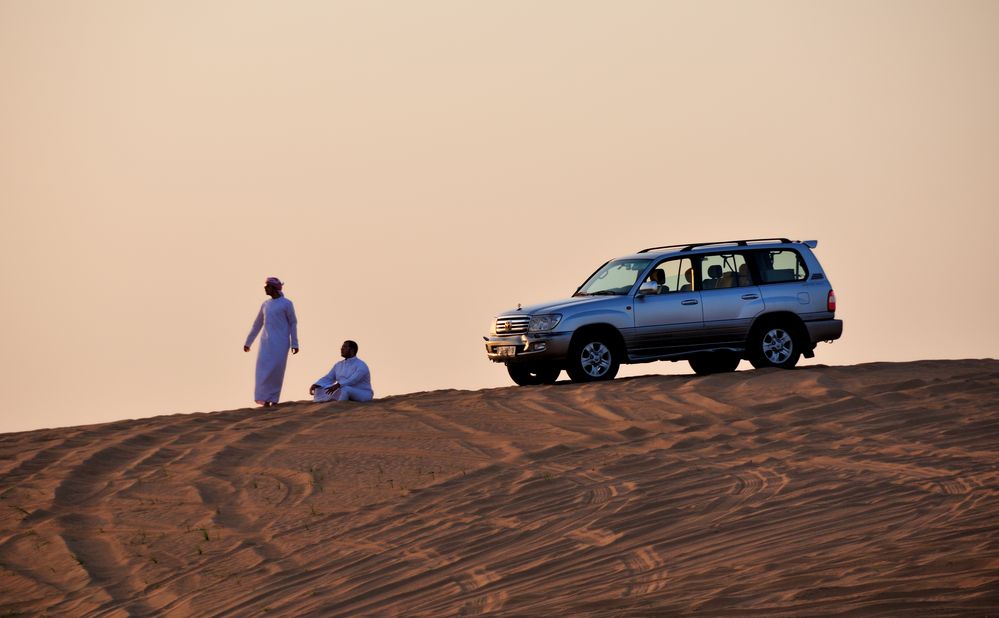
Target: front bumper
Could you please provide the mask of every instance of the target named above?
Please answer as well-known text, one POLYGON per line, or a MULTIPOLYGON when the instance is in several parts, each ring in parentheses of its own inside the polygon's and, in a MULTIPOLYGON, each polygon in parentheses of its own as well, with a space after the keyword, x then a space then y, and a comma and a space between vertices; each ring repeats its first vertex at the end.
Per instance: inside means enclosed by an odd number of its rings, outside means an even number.
POLYGON ((826 320, 822 320, 805 322, 811 343, 817 343, 823 341, 832 341, 841 337, 843 329, 843 325, 842 320, 836 319, 830 319, 826 320))
POLYGON ((492 362, 507 363, 531 362, 539 360, 561 360, 567 356, 572 332, 539 332, 505 336, 493 335, 484 337, 487 356, 492 362))

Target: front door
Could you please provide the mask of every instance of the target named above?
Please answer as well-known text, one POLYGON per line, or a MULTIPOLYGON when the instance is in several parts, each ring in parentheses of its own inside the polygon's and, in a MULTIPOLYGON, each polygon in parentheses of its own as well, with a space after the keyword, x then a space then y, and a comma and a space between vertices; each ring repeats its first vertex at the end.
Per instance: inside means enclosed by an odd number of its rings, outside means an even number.
POLYGON ((637 295, 634 301, 635 331, 628 343, 629 355, 634 358, 665 356, 686 351, 697 345, 703 326, 701 293, 698 289, 690 258, 675 258, 659 263, 653 270, 648 280, 662 281, 656 293, 637 295), (657 276, 656 269, 661 269, 662 274, 657 276))

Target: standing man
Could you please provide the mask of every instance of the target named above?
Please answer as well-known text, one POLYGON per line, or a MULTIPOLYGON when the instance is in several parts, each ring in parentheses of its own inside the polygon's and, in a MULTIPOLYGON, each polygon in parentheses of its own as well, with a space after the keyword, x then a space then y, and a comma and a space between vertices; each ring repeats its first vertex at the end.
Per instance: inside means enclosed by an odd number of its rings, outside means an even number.
POLYGON ((263 303, 253 324, 243 349, 247 353, 257 335, 262 331, 256 366, 255 403, 265 407, 273 406, 278 403, 285 373, 289 347, 294 355, 298 353, 297 321, 293 303, 282 294, 283 283, 277 277, 269 277, 265 283, 264 291, 271 298, 263 303))
POLYGON ((373 393, 371 386, 369 369, 365 362, 356 357, 358 349, 357 343, 351 340, 346 340, 341 347, 342 360, 336 363, 328 374, 318 380, 310 387, 309 394, 314 396, 314 401, 319 402, 352 400, 362 402, 372 401, 373 393))

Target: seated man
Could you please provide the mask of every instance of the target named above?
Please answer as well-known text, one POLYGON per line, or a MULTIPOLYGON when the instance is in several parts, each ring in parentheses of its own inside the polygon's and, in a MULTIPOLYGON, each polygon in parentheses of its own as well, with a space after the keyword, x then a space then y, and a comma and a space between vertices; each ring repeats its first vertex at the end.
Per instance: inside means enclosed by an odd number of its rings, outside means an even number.
POLYGON ((657 294, 661 294, 669 291, 669 288, 665 284, 666 278, 665 271, 661 268, 656 268, 649 274, 648 281, 657 283, 657 294))
POLYGON ((680 287, 680 291, 693 291, 692 285, 693 273, 693 268, 687 268, 685 272, 684 271, 684 276, 686 283, 680 287))
POLYGON ((343 343, 341 350, 342 360, 336 363, 328 374, 318 380, 310 387, 309 394, 314 396, 314 401, 319 402, 352 400, 362 402, 372 401, 373 395, 370 380, 370 372, 365 362, 356 357, 358 346, 356 342, 348 340, 343 343))

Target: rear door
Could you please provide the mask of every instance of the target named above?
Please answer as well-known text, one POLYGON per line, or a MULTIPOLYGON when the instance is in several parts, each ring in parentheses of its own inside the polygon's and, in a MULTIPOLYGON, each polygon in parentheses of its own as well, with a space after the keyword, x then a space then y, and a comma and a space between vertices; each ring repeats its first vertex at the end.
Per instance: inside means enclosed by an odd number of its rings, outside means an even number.
POLYGON ((765 310, 765 305, 760 289, 755 283, 745 254, 738 252, 721 252, 701 256, 698 272, 704 324, 704 343, 706 347, 744 347, 754 318, 765 310))
POLYGON ((703 326, 701 294, 698 290, 692 262, 689 257, 665 260, 656 265, 652 270, 663 269, 665 282, 655 294, 637 295, 633 303, 636 327, 628 346, 630 356, 634 358, 661 356, 683 352, 695 347, 703 326))

